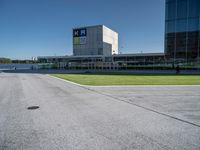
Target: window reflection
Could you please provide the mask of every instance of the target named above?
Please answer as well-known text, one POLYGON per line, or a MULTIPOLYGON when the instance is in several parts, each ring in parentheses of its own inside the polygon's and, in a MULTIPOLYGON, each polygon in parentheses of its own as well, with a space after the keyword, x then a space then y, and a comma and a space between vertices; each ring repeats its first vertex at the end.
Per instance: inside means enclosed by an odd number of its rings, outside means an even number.
POLYGON ((200 47, 199 49, 200 43, 200 0, 166 0, 166 20, 165 33, 166 31, 165 38, 165 51, 166 55, 170 58, 179 59, 177 58, 190 59, 196 59, 199 57, 200 51, 200 47))

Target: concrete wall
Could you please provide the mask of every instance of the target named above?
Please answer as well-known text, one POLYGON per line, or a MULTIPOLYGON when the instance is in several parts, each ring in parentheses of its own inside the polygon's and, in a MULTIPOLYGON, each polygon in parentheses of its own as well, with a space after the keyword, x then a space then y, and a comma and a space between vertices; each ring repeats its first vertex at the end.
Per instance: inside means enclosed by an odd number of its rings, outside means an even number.
MULTIPOLYGON (((111 45, 111 53, 114 54, 118 54, 118 33, 112 30, 105 26, 103 26, 103 42, 111 45)), ((104 51, 107 51, 107 49, 104 49, 104 51)))
POLYGON ((98 25, 96 26, 84 27, 81 29, 86 28, 87 32, 86 39, 86 43, 84 44, 74 44, 73 42, 73 52, 74 56, 93 55, 102 55, 109 56, 115 53, 116 55, 118 52, 118 34, 110 29, 102 25, 98 25))
POLYGON ((86 40, 86 44, 82 44, 78 45, 73 44, 73 53, 75 56, 84 55, 98 55, 98 49, 103 48, 102 35, 102 27, 100 26, 93 26, 91 27, 86 27, 87 33, 86 40))

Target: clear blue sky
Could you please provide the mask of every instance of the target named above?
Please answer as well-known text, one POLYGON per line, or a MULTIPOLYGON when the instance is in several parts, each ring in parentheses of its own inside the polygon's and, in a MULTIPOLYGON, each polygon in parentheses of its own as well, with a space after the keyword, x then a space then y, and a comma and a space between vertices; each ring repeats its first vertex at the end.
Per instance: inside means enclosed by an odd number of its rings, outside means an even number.
POLYGON ((57 55, 72 55, 72 27, 103 24, 113 29, 119 33, 119 48, 122 53, 153 52, 163 52, 164 48, 164 22, 165 8, 164 0, 0 0, 0 57, 9 57, 13 59, 22 59, 31 58, 32 56, 57 55))

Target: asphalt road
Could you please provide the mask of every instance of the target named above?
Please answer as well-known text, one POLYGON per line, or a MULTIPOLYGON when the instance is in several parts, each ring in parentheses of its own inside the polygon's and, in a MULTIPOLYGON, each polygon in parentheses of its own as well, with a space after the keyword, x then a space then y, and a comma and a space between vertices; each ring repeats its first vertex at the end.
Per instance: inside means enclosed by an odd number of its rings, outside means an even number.
POLYGON ((117 87, 96 87, 80 86, 54 78, 44 74, 30 74, 0 73, 0 150, 71 150, 82 149, 86 150, 103 149, 115 150, 122 149, 156 149, 160 150, 164 149, 168 150, 173 149, 182 150, 186 149, 191 150, 200 150, 200 86, 159 86, 117 87), (27 110, 28 106, 38 106, 41 108, 34 110, 27 110))

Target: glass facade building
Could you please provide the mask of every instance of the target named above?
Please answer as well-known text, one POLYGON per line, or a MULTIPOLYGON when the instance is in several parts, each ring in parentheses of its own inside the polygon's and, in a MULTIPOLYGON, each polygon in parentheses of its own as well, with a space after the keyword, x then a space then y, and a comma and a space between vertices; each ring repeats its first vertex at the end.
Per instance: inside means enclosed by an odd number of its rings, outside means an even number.
POLYGON ((178 60, 182 60, 188 62, 196 60, 199 60, 200 56, 200 0, 166 0, 166 6, 165 27, 165 53, 167 58, 169 59, 173 59, 174 61, 178 60))

